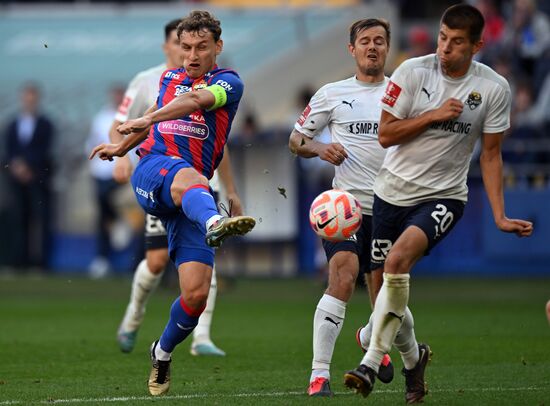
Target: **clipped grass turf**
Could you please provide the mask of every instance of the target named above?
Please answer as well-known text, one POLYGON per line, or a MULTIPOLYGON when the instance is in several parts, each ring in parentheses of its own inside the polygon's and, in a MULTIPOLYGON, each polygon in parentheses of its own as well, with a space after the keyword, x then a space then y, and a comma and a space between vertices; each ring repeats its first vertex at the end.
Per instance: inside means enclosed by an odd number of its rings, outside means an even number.
MULTIPOLYGON (((397 374, 393 382, 387 386, 377 382, 373 393, 366 400, 347 391, 342 383, 344 371, 356 367, 362 356, 354 341, 355 329, 369 316, 370 308, 366 293, 358 290, 348 306, 346 320, 335 350, 332 368, 332 388, 337 394, 333 399, 310 399, 305 394, 310 373, 313 312, 323 290, 322 284, 309 280, 239 280, 221 287, 214 316, 212 337, 229 355, 224 358, 196 358, 189 354, 189 340, 179 346, 173 356, 171 389, 167 397, 153 399, 147 395, 146 381, 149 371, 148 347, 160 334, 167 320, 170 305, 178 293, 172 289, 162 288, 153 296, 134 353, 122 355, 115 341, 115 333, 124 311, 130 288, 129 279, 91 281, 82 279, 22 277, 14 278, 0 277, 0 405, 65 404, 91 405, 95 404, 126 405, 216 404, 220 405, 368 404, 392 405, 404 403, 404 381, 399 372, 402 366, 398 353, 392 352, 397 374)), ((550 329, 543 308, 550 297, 550 280, 506 280, 416 279, 413 275, 410 306, 415 316, 417 338, 430 344, 435 356, 426 371, 430 392, 424 403, 438 405, 550 405, 550 329)))

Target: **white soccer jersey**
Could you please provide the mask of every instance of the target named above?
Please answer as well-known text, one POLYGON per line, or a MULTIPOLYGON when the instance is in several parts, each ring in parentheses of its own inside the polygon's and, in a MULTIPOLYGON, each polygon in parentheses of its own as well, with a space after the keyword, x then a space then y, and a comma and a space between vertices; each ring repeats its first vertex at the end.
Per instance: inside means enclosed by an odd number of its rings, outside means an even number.
POLYGON ((123 101, 119 107, 115 118, 117 121, 124 122, 142 116, 148 108, 155 104, 159 93, 159 81, 162 74, 167 68, 164 63, 138 73, 132 80, 126 90, 123 101))
POLYGON ((372 215, 373 195, 373 183, 385 156, 385 151, 378 142, 378 129, 381 112, 379 101, 383 94, 389 79, 385 78, 382 82, 373 84, 362 82, 353 77, 348 79, 328 84, 317 91, 295 125, 295 129, 310 138, 318 136, 327 125, 332 136, 332 142, 340 143, 349 155, 340 166, 335 166, 335 175, 332 187, 345 190, 351 193, 359 200, 364 214, 372 215))
POLYGON ((400 119, 416 117, 423 113, 437 108, 450 98, 455 98, 464 102, 464 109, 459 118, 433 124, 419 136, 409 142, 390 147, 374 186, 375 193, 385 201, 398 206, 410 206, 434 199, 447 198, 467 201, 467 175, 474 146, 478 138, 484 133, 490 134, 499 133, 509 128, 511 96, 510 88, 506 80, 484 64, 473 61, 468 72, 464 77, 456 79, 450 78, 442 73, 437 56, 432 54, 423 57, 410 59, 399 66, 392 76, 381 103, 383 109, 400 119))
MULTIPOLYGON (((123 122, 140 117, 144 114, 147 109, 156 103, 159 92, 159 82, 162 75, 167 69, 166 64, 162 64, 138 73, 132 80, 126 90, 123 101, 118 108, 115 118, 118 121, 123 122)), ((217 192, 220 190, 219 180, 216 170, 209 182, 212 189, 217 192)))

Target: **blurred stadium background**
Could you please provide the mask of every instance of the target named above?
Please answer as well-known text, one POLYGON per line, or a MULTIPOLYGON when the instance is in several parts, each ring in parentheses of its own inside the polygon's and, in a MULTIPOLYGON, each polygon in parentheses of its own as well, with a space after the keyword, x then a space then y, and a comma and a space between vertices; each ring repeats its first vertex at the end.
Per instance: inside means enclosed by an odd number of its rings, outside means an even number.
MULTIPOLYGON (((214 336, 229 354, 225 362, 188 359, 176 368, 172 402, 184 399, 192 403, 255 404, 266 390, 271 394, 262 404, 303 404, 311 351, 311 318, 326 276, 324 253, 309 226, 307 211, 314 196, 331 185, 332 169, 317 159, 303 160, 293 157, 286 146, 290 130, 312 93, 323 84, 350 76, 355 68, 347 53, 348 27, 353 21, 368 16, 386 17, 392 24, 392 42, 387 75, 405 58, 434 51, 440 13, 456 1, 402 0, 229 0, 156 2, 79 0, 54 3, 0 0, 0 404, 36 404, 76 398, 75 403, 118 402, 116 396, 127 396, 119 404, 132 404, 147 400, 143 384, 147 367, 146 348, 165 323, 167 308, 178 288, 166 286, 152 300, 136 353, 119 363, 114 334, 128 296, 130 275, 143 254, 143 216, 128 185, 114 195, 118 218, 112 229, 111 277, 100 281, 86 280, 98 251, 96 228, 98 211, 86 148, 94 115, 108 103, 109 88, 126 85, 137 72, 162 63, 163 24, 196 8, 212 10, 222 22, 225 49, 219 64, 237 69, 247 86, 230 141, 237 186, 248 213, 259 218, 258 226, 248 237, 225 244, 217 255, 220 294, 213 328, 214 336), (56 128, 52 150, 52 227, 44 264, 24 267, 18 260, 20 224, 9 183, 6 143, 8 121, 18 112, 20 89, 30 81, 41 88, 42 108, 56 128), (179 367, 194 371, 193 378, 179 367)), ((470 195, 464 216, 451 235, 415 267, 412 300, 420 334, 437 350, 430 378, 437 404, 543 404, 550 399, 549 330, 542 310, 550 292, 550 2, 529 0, 470 0, 486 14, 486 47, 480 58, 508 78, 513 90, 513 124, 504 146, 507 215, 533 220, 536 228, 531 239, 521 239, 497 232, 483 191, 477 159, 473 160, 469 179, 470 195)), ((352 338, 356 327, 371 311, 364 291, 354 296, 335 354, 334 376, 355 365, 359 355, 352 338)), ((377 395, 382 404, 402 402, 402 380, 377 395)), ((34 250, 40 249, 35 229, 34 250)), ((345 404, 361 400, 343 397, 345 404)))
MULTIPOLYGON (((162 27, 169 19, 195 8, 211 9, 221 19, 225 45, 220 64, 235 68, 244 78, 246 91, 230 141, 238 188, 249 213, 262 220, 256 230, 247 238, 220 251, 219 274, 277 276, 312 275, 322 270, 323 258, 305 215, 310 202, 319 191, 328 188, 332 170, 318 160, 304 161, 293 158, 286 147, 288 134, 311 92, 323 84, 349 76, 355 69, 346 49, 348 25, 361 16, 382 16, 391 21, 393 33, 388 74, 406 57, 433 51, 440 13, 454 1, 429 1, 277 0, 214 0, 182 2, 131 2, 71 1, 53 3, 21 1, 0 1, 0 107, 2 190, 0 197, 0 265, 9 269, 16 265, 13 232, 17 228, 6 183, 5 141, 7 120, 18 110, 20 88, 29 80, 37 84, 43 93, 42 108, 55 125, 56 133, 51 152, 54 176, 52 184, 53 202, 50 213, 53 223, 45 265, 52 272, 86 272, 96 255, 96 210, 85 146, 93 117, 107 101, 108 89, 117 84, 124 86, 137 72, 162 62, 162 27)), ((509 79, 514 90, 513 127, 505 143, 507 212, 510 216, 524 217, 535 221, 534 237, 522 240, 498 232, 493 224, 488 204, 483 194, 477 162, 473 161, 470 179, 470 200, 464 217, 450 237, 417 267, 417 273, 550 275, 550 217, 547 212, 550 195, 550 140, 548 136, 550 105, 548 2, 475 0, 487 15, 486 48, 480 58, 509 79), (516 28, 514 17, 531 4, 534 8, 531 26, 516 28)), ((129 273, 141 253, 141 215, 128 188, 119 189, 115 197, 121 220, 112 229, 115 249, 110 258, 115 273, 129 273)))

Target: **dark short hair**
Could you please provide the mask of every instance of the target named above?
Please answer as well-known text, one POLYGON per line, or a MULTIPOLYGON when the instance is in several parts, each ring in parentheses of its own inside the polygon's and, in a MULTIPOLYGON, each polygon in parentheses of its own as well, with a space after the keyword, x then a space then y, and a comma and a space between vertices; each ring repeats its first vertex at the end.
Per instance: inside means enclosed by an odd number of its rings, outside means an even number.
POLYGON ((178 26, 181 21, 181 19, 174 19, 166 24, 164 28, 165 36, 165 40, 166 42, 169 38, 172 31, 177 30, 178 26))
POLYGON ((385 30, 386 34, 386 39, 389 46, 390 42, 391 34, 390 25, 388 21, 384 19, 380 18, 367 18, 355 22, 350 28, 350 44, 354 44, 356 40, 357 36, 362 30, 367 29, 378 26, 382 26, 385 30))
POLYGON ((467 4, 458 4, 450 7, 445 11, 441 19, 441 24, 444 24, 451 29, 462 29, 467 30, 470 42, 474 43, 478 42, 481 38, 485 22, 482 13, 476 8, 467 4))
POLYGON ((177 31, 178 37, 180 37, 182 32, 199 32, 205 30, 211 32, 213 37, 216 42, 220 39, 222 31, 220 21, 207 11, 194 10, 187 17, 183 18, 178 26, 177 31))

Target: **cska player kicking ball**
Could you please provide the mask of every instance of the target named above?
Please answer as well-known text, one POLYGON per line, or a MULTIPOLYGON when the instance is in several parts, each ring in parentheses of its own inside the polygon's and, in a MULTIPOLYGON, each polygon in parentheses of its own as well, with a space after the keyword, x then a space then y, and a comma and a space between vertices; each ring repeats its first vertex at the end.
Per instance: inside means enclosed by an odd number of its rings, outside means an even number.
POLYGON ((151 345, 152 368, 148 383, 149 393, 160 396, 169 390, 171 353, 194 329, 205 307, 210 286, 215 247, 219 247, 225 238, 248 233, 255 225, 255 220, 248 216, 222 217, 218 211, 207 182, 221 161, 225 144, 243 92, 243 84, 236 72, 218 67, 215 62, 223 47, 220 22, 206 11, 193 11, 178 25, 177 32, 183 55, 183 68, 168 70, 162 75, 157 103, 144 116, 121 125, 117 131, 130 135, 118 144, 102 144, 92 151, 90 158, 97 154, 102 159, 111 159, 115 156, 122 156, 143 141, 138 150, 140 161, 132 177, 132 183, 138 201, 146 212, 160 218, 168 233, 170 257, 178 269, 181 294, 172 304, 169 321, 161 337, 151 345))

